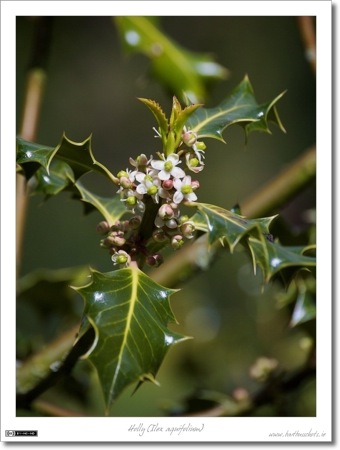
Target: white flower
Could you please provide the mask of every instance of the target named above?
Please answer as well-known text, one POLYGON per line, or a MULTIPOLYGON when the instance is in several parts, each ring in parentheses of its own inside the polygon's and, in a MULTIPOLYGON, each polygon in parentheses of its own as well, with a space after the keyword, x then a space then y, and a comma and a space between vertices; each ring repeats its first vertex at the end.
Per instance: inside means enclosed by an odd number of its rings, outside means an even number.
POLYGON ((136 180, 141 183, 136 187, 136 192, 141 195, 145 194, 150 195, 153 199, 155 203, 159 203, 159 197, 168 198, 170 194, 166 190, 161 187, 161 182, 159 178, 155 178, 151 175, 140 172, 136 174, 136 180))
POLYGON ((184 199, 190 201, 196 201, 197 197, 193 190, 191 179, 191 176, 185 176, 182 180, 178 179, 174 180, 174 187, 176 190, 176 192, 173 197, 173 201, 177 204, 181 203, 184 199))
POLYGON ((182 178, 185 176, 185 172, 180 168, 176 167, 180 162, 178 154, 171 153, 166 159, 162 160, 155 160, 151 161, 151 166, 155 169, 159 171, 158 176, 161 181, 170 179, 170 175, 174 178, 182 178))
POLYGON ((142 200, 143 196, 144 195, 137 192, 138 191, 131 190, 127 190, 123 192, 125 196, 125 198, 121 198, 121 201, 125 202, 126 205, 128 209, 129 209, 134 213, 138 210, 143 213, 145 209, 145 205, 142 200))
POLYGON ((129 254, 122 250, 118 250, 120 251, 114 253, 111 258, 112 261, 114 265, 118 265, 121 267, 128 267, 131 261, 131 258, 129 254))
POLYGON ((188 169, 195 173, 198 173, 204 169, 204 164, 199 158, 193 157, 193 155, 189 153, 187 153, 186 156, 186 162, 188 169))

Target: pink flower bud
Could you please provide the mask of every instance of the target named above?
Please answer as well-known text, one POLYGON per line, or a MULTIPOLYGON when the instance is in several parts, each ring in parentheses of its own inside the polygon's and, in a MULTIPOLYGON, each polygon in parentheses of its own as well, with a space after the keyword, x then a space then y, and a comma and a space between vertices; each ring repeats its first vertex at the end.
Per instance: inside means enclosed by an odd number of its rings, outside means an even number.
POLYGON ((170 205, 168 204, 164 204, 159 208, 158 215, 162 218, 160 219, 167 220, 172 219, 174 216, 174 212, 170 205))
POLYGON ((180 226, 181 233, 182 232, 184 237, 188 239, 189 239, 193 238, 193 234, 195 231, 195 227, 193 223, 189 221, 184 223, 180 226))
POLYGON ((173 188, 173 180, 171 179, 167 179, 169 180, 164 180, 162 184, 162 186, 165 190, 169 190, 173 188))
POLYGON ((197 139, 197 135, 195 132, 188 130, 189 131, 184 131, 182 134, 182 139, 185 144, 190 147, 196 143, 197 139))
POLYGON ((120 185, 125 189, 129 189, 131 188, 133 184, 131 180, 127 177, 126 176, 122 176, 120 179, 120 185))
POLYGON ((191 182, 191 186, 193 190, 195 190, 199 188, 200 186, 200 184, 198 180, 194 180, 191 182))

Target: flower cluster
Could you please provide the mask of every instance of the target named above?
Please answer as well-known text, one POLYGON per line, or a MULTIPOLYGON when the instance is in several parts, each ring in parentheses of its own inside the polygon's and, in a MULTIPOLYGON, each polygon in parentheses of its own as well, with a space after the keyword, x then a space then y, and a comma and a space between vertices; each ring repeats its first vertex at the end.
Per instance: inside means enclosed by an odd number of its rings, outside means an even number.
POLYGON ((117 175, 119 186, 118 192, 127 209, 134 214, 134 222, 138 221, 138 227, 132 228, 130 223, 120 222, 105 230, 106 238, 101 241, 102 246, 109 249, 114 263, 123 266, 128 265, 134 252, 142 252, 150 265, 159 265, 162 261, 160 254, 148 254, 145 244, 138 241, 138 228, 142 222, 144 213, 146 209, 147 199, 152 199, 153 203, 159 205, 154 221, 154 231, 152 235, 155 242, 169 242, 174 249, 180 248, 183 244, 185 239, 191 239, 194 234, 195 228, 193 223, 189 221, 188 217, 181 214, 180 205, 186 201, 194 203, 197 199, 196 191, 199 187, 199 182, 186 173, 180 165, 185 160, 187 169, 195 174, 204 169, 203 155, 205 146, 197 141, 197 136, 184 128, 182 135, 182 143, 185 148, 179 148, 176 153, 166 155, 158 153, 158 159, 149 158, 144 154, 139 155, 136 159, 128 158, 133 168, 120 171, 117 175))

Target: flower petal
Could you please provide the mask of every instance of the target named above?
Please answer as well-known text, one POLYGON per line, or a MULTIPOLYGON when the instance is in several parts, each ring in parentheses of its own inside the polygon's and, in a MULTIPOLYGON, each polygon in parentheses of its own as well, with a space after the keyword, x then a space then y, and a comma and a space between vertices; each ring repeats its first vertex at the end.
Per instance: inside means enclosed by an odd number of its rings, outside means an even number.
POLYGON ((182 169, 178 167, 174 167, 171 171, 171 175, 175 178, 181 178, 185 177, 185 173, 182 169))
POLYGON ((164 161, 160 160, 155 160, 151 161, 151 166, 155 169, 160 170, 164 169, 164 161))
POLYGON ((177 204, 181 203, 181 201, 182 201, 184 197, 181 191, 180 190, 176 191, 176 192, 173 197, 173 201, 177 204))
POLYGON ((165 171, 166 170, 161 170, 158 175, 159 179, 163 181, 168 180, 170 177, 170 173, 165 171))

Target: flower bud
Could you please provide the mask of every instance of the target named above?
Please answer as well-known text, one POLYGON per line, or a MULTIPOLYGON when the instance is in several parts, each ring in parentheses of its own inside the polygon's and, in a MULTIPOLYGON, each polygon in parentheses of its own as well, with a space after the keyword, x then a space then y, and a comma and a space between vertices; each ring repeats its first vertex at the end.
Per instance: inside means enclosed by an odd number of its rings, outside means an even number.
POLYGON ((160 219, 167 220, 172 219, 174 216, 174 212, 170 205, 168 204, 162 204, 158 211, 158 215, 162 218, 160 219))
POLYGON ((200 186, 200 184, 198 180, 192 180, 191 185, 191 186, 193 190, 193 191, 199 188, 200 186))
POLYGON ((171 220, 167 220, 165 224, 168 228, 173 229, 177 228, 178 226, 177 221, 174 219, 169 219, 171 220))
POLYGON ((120 185, 125 189, 131 189, 133 185, 132 181, 127 177, 126 176, 122 176, 121 178, 120 176, 120 185))
POLYGON ((188 131, 184 131, 182 134, 182 139, 185 144, 190 147, 196 143, 197 139, 197 133, 189 130, 188 131))
POLYGON ((193 222, 189 221, 185 222, 180 226, 181 233, 182 232, 184 237, 188 239, 189 239, 193 238, 193 234, 195 231, 195 226, 193 222))
POLYGON ((187 215, 182 215, 179 219, 178 218, 179 222, 180 225, 188 221, 189 221, 189 216, 187 215))
POLYGON ((106 221, 102 221, 97 225, 96 229, 99 234, 103 234, 104 235, 108 233, 110 229, 109 223, 106 221))
POLYGON ((154 231, 152 236, 155 241, 161 243, 161 242, 165 242, 168 238, 165 232, 161 229, 158 229, 154 231))
POLYGON ((162 184, 162 186, 165 190, 169 190, 173 188, 173 180, 171 179, 167 179, 169 180, 164 180, 162 184))
POLYGON ((141 219, 142 220, 140 216, 133 216, 129 221, 129 227, 134 230, 138 229, 141 223, 141 219))
POLYGON ((161 254, 157 253, 158 254, 151 255, 147 257, 146 262, 149 266, 153 267, 157 267, 161 265, 163 262, 163 258, 161 254))
POLYGON ((145 154, 143 154, 139 155, 136 159, 136 162, 138 166, 146 166, 148 162, 148 159, 145 154))
POLYGON ((122 222, 118 220, 110 227, 111 232, 112 231, 117 231, 121 230, 122 226, 122 222))
POLYGON ((181 248, 184 243, 183 236, 181 235, 176 235, 172 238, 171 243, 171 244, 174 250, 181 248))
POLYGON ((114 245, 119 247, 123 246, 126 242, 126 239, 123 237, 118 235, 116 236, 112 236, 112 240, 114 245))

